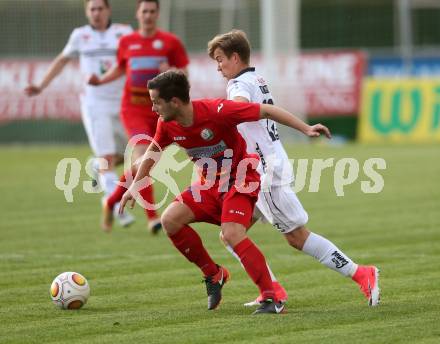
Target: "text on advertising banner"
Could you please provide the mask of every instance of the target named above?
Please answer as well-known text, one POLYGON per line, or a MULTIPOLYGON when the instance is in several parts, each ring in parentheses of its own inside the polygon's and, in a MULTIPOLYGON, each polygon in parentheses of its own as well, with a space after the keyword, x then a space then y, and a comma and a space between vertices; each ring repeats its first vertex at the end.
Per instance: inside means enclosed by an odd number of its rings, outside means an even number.
POLYGON ((373 142, 377 143, 386 142, 404 143, 413 142, 440 142, 440 78, 423 78, 389 79, 365 78, 363 86, 358 135, 361 142, 373 142))

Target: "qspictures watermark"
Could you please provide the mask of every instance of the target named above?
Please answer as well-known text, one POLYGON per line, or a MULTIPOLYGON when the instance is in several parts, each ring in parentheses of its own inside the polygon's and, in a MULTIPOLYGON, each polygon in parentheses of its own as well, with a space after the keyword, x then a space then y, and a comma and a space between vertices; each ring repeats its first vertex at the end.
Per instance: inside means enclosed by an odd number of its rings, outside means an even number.
MULTIPOLYGON (((361 191, 366 194, 378 194, 384 189, 385 181, 380 171, 386 170, 387 166, 386 162, 383 158, 375 157, 369 158, 363 161, 350 157, 339 158, 289 159, 279 159, 275 156, 248 157, 238 162, 236 169, 232 170, 233 153, 232 149, 225 149, 220 157, 214 158, 203 156, 203 149, 193 166, 191 182, 193 197, 196 202, 201 202, 201 191, 214 187, 218 187, 220 192, 226 192, 232 183, 241 193, 249 193, 255 191, 258 186, 258 182, 246 183, 245 179, 249 168, 256 169, 261 173, 261 191, 268 191, 275 182, 292 183, 294 191, 298 193, 305 191, 315 193, 320 191, 321 179, 324 171, 331 170, 333 175, 333 188, 336 195, 340 197, 344 196, 346 187, 358 182, 361 191), (200 184, 201 176, 204 182, 200 184)), ((146 209, 157 209, 163 206, 170 194, 175 197, 179 198, 181 191, 179 184, 170 172, 179 172, 186 168, 191 162, 189 158, 179 161, 176 156, 180 149, 174 144, 164 151, 155 143, 159 150, 149 157, 154 160, 155 165, 151 172, 151 176, 138 181, 131 189, 135 193, 134 197, 139 204, 146 209), (153 204, 146 202, 139 193, 142 188, 155 183, 160 183, 166 186, 166 192, 162 199, 153 204)), ((80 177, 83 166, 77 158, 64 158, 58 162, 55 175, 55 186, 63 192, 67 202, 74 202, 73 192, 80 184, 80 177)), ((82 190, 86 193, 101 193, 102 189, 93 185, 91 179, 96 177, 94 165, 98 161, 89 159, 83 167, 90 179, 82 181, 82 190)), ((152 142, 152 138, 145 135, 137 135, 130 140, 125 151, 124 158, 124 171, 131 170, 133 148, 136 142, 147 139, 152 142)), ((133 178, 130 173, 126 175, 126 182, 121 185, 128 189, 133 182, 133 178)), ((101 168, 105 169, 108 162, 104 159, 98 159, 101 168)), ((144 157, 134 163, 139 165, 144 157)))

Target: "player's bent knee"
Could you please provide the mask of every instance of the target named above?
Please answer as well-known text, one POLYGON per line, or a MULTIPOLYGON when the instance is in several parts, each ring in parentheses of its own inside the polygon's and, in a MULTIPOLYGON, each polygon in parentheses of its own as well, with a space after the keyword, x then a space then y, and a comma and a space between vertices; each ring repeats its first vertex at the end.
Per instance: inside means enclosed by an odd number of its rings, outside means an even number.
POLYGON ((182 227, 174 216, 169 214, 165 211, 161 216, 161 223, 164 230, 168 235, 176 234, 178 230, 182 227))
POLYGON ((223 241, 230 245, 232 247, 234 247, 246 237, 246 228, 243 226, 239 224, 233 223, 230 223, 226 224, 222 224, 222 229, 223 241))
POLYGON ((223 234, 223 241, 228 245, 232 247, 233 247, 239 243, 242 239, 237 233, 234 233, 228 232, 223 234))
POLYGON ((161 219, 162 226, 165 231, 168 235, 172 235, 176 233, 184 226, 194 221, 194 216, 189 208, 185 205, 178 202, 172 202, 166 209, 163 213, 161 219))
POLYGON ((293 230, 285 234, 285 237, 289 244, 291 246, 299 250, 303 250, 302 249, 306 240, 310 233, 304 226, 298 226, 293 230))

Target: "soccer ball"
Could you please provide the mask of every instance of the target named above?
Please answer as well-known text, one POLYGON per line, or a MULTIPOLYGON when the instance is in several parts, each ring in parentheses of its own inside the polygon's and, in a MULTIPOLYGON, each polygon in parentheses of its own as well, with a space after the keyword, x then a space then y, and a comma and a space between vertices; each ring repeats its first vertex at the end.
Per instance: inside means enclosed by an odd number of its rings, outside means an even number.
POLYGON ((50 295, 52 300, 55 305, 62 309, 80 309, 87 301, 90 294, 90 288, 88 282, 85 277, 78 273, 74 272, 64 272, 57 276, 52 283, 50 289, 50 295))

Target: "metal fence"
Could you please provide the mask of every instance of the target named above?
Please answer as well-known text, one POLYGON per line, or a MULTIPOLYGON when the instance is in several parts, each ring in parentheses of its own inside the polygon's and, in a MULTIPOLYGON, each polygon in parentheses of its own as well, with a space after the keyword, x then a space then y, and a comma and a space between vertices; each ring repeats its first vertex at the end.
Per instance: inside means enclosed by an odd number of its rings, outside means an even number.
MULTIPOLYGON (((237 26, 247 32, 255 49, 262 48, 262 23, 264 3, 272 1, 284 16, 280 22, 274 18, 281 35, 294 19, 298 21, 298 44, 300 49, 344 48, 361 48, 374 53, 383 51, 401 53, 403 43, 407 53, 436 52, 440 41, 440 1, 433 0, 258 0, 161 0, 161 26, 174 32, 181 37, 190 52, 205 51, 206 41, 219 32, 223 32, 237 26), (289 13, 290 9, 284 5, 290 2, 298 2, 299 12, 297 16, 289 13)), ((52 56, 62 49, 73 27, 86 24, 82 0, 0 0, 0 57, 52 56)), ((113 19, 118 22, 129 23, 135 26, 135 0, 110 0, 113 10, 113 19)))

